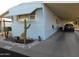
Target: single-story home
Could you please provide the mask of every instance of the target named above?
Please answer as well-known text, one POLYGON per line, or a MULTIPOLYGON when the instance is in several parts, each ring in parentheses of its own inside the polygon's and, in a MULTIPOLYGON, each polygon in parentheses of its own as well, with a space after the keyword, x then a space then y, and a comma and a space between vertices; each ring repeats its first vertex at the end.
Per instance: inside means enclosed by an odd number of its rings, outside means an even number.
POLYGON ((0 18, 0 33, 4 31, 4 27, 11 27, 12 23, 12 22, 11 18, 1 17, 0 18), (5 24, 5 25, 4 26, 4 24, 5 24))
POLYGON ((10 17, 12 20, 12 26, 11 24, 12 30, 12 35, 15 36, 22 36, 20 35, 22 34, 24 30, 24 26, 23 22, 24 24, 24 19, 26 19, 27 20, 29 24, 31 24, 30 28, 29 28, 27 33, 28 37, 36 39, 38 39, 39 35, 40 36, 42 40, 46 40, 47 39, 56 32, 57 32, 58 28, 61 24, 60 23, 59 24, 60 20, 53 12, 45 3, 36 3, 32 2, 34 3, 23 3, 17 6, 11 8, 7 11, 8 12, 2 15, 4 17, 10 17))

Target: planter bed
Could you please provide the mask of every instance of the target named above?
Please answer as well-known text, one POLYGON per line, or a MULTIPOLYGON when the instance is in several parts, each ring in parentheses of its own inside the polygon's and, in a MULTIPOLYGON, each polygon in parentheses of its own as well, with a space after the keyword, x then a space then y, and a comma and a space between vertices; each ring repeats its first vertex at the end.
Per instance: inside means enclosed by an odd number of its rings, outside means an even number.
MULTIPOLYGON (((20 39, 16 39, 13 37, 14 38, 10 37, 12 38, 4 39, 5 40, 10 41, 18 43, 24 44, 24 40, 19 38, 20 39)), ((26 39, 25 43, 26 41, 26 45, 27 44, 34 42, 36 40, 30 39, 26 39)))
MULTIPOLYGON (((26 40, 26 44, 34 42, 34 40, 28 39, 26 40)), ((24 40, 17 40, 14 42, 24 44, 24 40)))

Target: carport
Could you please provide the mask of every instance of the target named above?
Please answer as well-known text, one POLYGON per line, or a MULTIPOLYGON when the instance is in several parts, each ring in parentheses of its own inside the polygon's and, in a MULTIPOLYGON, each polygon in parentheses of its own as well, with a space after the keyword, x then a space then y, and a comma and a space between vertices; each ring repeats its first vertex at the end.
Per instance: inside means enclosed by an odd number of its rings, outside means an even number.
POLYGON ((66 23, 71 23, 71 22, 75 25, 75 29, 78 30, 79 28, 79 3, 47 3, 45 4, 49 7, 50 11, 51 9, 53 13, 60 18, 62 22, 62 26, 66 23))

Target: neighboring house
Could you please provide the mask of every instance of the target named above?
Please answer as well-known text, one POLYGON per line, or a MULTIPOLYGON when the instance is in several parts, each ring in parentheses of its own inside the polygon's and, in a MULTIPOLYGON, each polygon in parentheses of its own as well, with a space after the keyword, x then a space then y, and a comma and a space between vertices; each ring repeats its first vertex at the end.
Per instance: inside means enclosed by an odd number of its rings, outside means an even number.
POLYGON ((11 27, 12 23, 12 22, 11 18, 4 18, 6 17, 0 19, 0 32, 4 32, 4 27, 11 27), (5 25, 4 26, 4 24, 5 24, 5 25))
POLYGON ((23 22, 24 24, 24 19, 28 20, 28 23, 31 24, 30 28, 28 30, 28 34, 27 32, 28 37, 36 39, 38 39, 39 35, 43 41, 44 40, 45 40, 49 37, 56 32, 57 32, 58 28, 58 23, 57 25, 58 22, 56 21, 61 20, 45 5, 47 4, 41 3, 24 3, 22 4, 21 4, 12 8, 8 10, 8 13, 3 15, 3 17, 10 17, 12 20, 12 32, 13 36, 21 36, 22 32, 23 34, 24 29, 24 25, 23 22))

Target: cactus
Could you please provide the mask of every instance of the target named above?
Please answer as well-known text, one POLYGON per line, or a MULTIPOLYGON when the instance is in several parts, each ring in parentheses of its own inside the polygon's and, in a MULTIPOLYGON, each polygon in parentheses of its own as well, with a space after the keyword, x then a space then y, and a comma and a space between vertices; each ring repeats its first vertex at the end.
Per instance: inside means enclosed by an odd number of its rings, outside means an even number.
POLYGON ((30 28, 31 24, 27 25, 27 22, 25 18, 24 23, 24 43, 26 43, 27 35, 27 29, 30 28))

